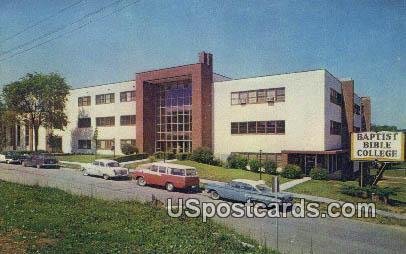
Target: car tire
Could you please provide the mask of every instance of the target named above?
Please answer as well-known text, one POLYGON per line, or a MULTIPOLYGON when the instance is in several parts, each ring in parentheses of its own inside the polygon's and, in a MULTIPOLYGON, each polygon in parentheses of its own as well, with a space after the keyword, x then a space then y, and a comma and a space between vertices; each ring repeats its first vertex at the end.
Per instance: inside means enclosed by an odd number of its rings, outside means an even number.
POLYGON ((137 184, 140 186, 145 186, 146 185, 146 181, 145 181, 144 177, 140 177, 138 178, 137 179, 137 184))
POLYGON ((220 199, 220 195, 215 191, 211 191, 210 193, 210 197, 215 200, 216 200, 220 199))
POLYGON ((167 191, 171 192, 174 191, 175 188, 173 184, 171 183, 166 183, 165 187, 167 191))
POLYGON ((103 177, 104 180, 109 180, 110 177, 108 175, 104 174, 103 177))

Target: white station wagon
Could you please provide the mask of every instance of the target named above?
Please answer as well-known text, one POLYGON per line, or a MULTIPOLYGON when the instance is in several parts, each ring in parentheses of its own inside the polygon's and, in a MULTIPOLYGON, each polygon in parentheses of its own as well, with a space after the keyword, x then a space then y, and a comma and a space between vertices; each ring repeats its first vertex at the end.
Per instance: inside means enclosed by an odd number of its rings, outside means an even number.
POLYGON ((85 176, 89 175, 90 176, 100 176, 104 178, 106 180, 113 178, 127 178, 129 174, 129 172, 127 168, 121 167, 117 161, 104 159, 99 159, 82 167, 82 171, 83 171, 85 176))

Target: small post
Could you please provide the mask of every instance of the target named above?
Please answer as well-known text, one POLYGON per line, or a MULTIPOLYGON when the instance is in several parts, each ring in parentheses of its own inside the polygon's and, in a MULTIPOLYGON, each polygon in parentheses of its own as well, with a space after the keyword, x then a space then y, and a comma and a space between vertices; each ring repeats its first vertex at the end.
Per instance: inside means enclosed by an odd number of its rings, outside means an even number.
POLYGON ((262 159, 262 150, 259 150, 259 157, 260 171, 259 169, 260 173, 260 180, 262 180, 262 162, 261 157, 262 159))

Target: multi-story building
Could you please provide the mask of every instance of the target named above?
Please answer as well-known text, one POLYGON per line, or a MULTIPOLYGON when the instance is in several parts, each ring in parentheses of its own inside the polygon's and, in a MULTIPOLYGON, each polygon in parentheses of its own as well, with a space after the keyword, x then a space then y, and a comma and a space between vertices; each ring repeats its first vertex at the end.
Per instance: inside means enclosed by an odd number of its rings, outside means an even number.
MULTIPOLYGON (((213 58, 210 53, 201 52, 198 63, 137 73, 135 79, 130 81, 73 89, 69 96, 66 108, 69 125, 62 131, 53 131, 53 134, 60 137, 60 150, 66 153, 93 153, 97 147, 98 153, 121 153, 121 144, 128 143, 136 145, 141 152, 152 153, 159 151, 190 152, 197 147, 209 147, 218 158, 225 159, 231 152, 273 160, 282 166, 288 163, 294 163, 300 165, 306 173, 318 163, 332 172, 338 169, 354 169, 353 165, 349 160, 349 133, 370 130, 371 112, 370 98, 360 97, 354 92, 354 81, 350 79, 338 79, 324 69, 239 79, 231 79, 213 72, 213 58)), ((25 149, 32 147, 29 143, 31 132, 26 128, 18 126, 9 134, 10 148, 25 149)), ((46 135, 50 132, 41 129, 39 149, 47 149, 46 135)))

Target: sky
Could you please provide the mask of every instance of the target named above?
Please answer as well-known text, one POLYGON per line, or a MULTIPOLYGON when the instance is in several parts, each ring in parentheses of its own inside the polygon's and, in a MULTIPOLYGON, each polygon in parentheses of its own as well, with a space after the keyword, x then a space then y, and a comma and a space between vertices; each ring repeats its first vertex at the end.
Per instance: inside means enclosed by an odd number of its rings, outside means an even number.
POLYGON ((323 68, 339 78, 351 78, 355 80, 356 94, 370 96, 372 101, 372 122, 378 124, 387 124, 406 129, 406 0, 392 1, 387 0, 331 1, 195 1, 170 1, 142 0, 125 8, 135 0, 57 0, 0 0, 0 90, 3 85, 19 79, 27 73, 40 72, 44 73, 57 72, 66 78, 67 83, 73 87, 80 87, 134 79, 136 72, 197 62, 197 53, 204 50, 213 53, 215 72, 234 78, 259 76, 323 68), (12 36, 44 19, 45 21, 16 36, 12 36), (35 45, 59 35, 62 37, 39 46, 35 45), (103 7, 108 6, 95 15, 85 16, 103 7), (14 56, 11 55, 34 46, 35 48, 14 56), (74 6, 62 12, 58 11, 77 2, 74 6), (68 32, 86 23, 90 23, 75 31, 68 32), (122 8, 120 12, 108 14, 122 8), (28 43, 36 38, 33 44, 28 43))

